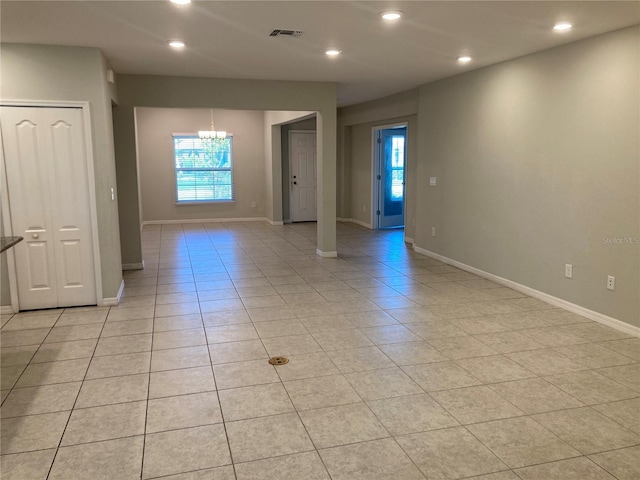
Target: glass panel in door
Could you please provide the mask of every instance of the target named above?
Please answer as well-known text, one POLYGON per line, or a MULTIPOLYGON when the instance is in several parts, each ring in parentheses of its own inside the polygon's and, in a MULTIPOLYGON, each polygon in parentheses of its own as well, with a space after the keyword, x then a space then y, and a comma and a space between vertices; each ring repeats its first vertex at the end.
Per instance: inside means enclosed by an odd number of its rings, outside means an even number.
POLYGON ((380 137, 381 152, 380 167, 379 198, 379 228, 385 228, 400 227, 404 225, 404 196, 406 148, 406 127, 380 130, 380 137))

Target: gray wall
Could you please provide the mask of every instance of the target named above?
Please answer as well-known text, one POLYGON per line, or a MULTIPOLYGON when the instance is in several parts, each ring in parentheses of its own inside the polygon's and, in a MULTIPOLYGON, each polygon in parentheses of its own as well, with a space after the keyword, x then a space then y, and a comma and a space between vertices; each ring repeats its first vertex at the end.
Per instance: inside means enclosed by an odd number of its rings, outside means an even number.
POLYGON ((634 27, 574 43, 420 87, 419 119, 420 139, 417 246, 637 326, 640 325, 640 245, 636 244, 607 245, 603 237, 636 237, 640 236, 639 62, 640 28, 634 27), (607 274, 616 276, 616 291, 605 289, 607 274), (573 264, 573 279, 564 278, 564 263, 573 264), (428 176, 438 176, 438 187, 428 187, 428 176), (437 227, 437 237, 431 237, 431 226, 437 227))
MULTIPOLYGON (((103 297, 111 298, 116 296, 122 280, 117 196, 115 201, 111 200, 111 188, 116 186, 111 103, 112 94, 106 80, 107 62, 99 49, 91 48, 13 44, 2 44, 0 57, 2 93, 2 99, 58 101, 86 101, 90 103, 91 119, 91 135, 93 146, 98 231, 101 262, 103 297)), ((10 300, 3 296, 2 305, 9 304, 10 300)))
POLYGON ((290 221, 290 194, 291 188, 289 174, 290 176, 290 162, 289 153, 290 149, 289 140, 289 132, 293 130, 308 131, 316 131, 316 117, 303 120, 297 122, 281 125, 281 140, 282 162, 282 198, 283 220, 290 221))
POLYGON ((282 224, 283 220, 282 199, 283 194, 282 171, 283 166, 282 157, 282 152, 281 129, 284 124, 295 121, 313 113, 306 111, 264 111, 264 149, 265 181, 266 213, 267 219, 275 224, 282 224))
POLYGON ((412 90, 378 100, 340 109, 338 117, 338 170, 341 178, 338 179, 338 217, 354 219, 371 226, 371 221, 373 160, 372 156, 373 128, 388 125, 407 123, 407 157, 405 191, 405 237, 413 239, 415 232, 413 221, 415 217, 416 203, 418 149, 418 90, 412 90))
POLYGON ((172 133, 195 133, 199 130, 209 129, 211 115, 209 109, 136 108, 138 155, 143 221, 157 221, 197 219, 265 217, 264 170, 264 145, 262 141, 264 129, 263 111, 213 109, 213 116, 216 128, 233 134, 233 149, 235 202, 175 205, 175 177, 172 133), (252 201, 256 202, 256 208, 251 206, 252 201))
POLYGON ((415 172, 407 172, 407 237, 414 237, 417 246, 636 326, 640 325, 640 247, 636 240, 640 235, 640 171, 639 27, 632 27, 435 82, 397 95, 338 110, 338 217, 356 218, 369 224, 370 213, 362 214, 362 204, 370 198, 371 127, 403 119, 410 122, 410 137, 417 138, 415 172), (616 276, 616 290, 612 292, 605 289, 606 275, 616 276), (574 265, 574 279, 564 279, 564 263, 574 265), (631 243, 603 243, 603 238, 631 238, 631 243), (429 187, 430 176, 438 177, 438 186, 429 187), (415 232, 411 232, 412 204, 416 223, 415 232), (436 227, 437 237, 431 237, 431 227, 436 227), (417 114, 415 129, 411 120, 417 114))
POLYGON ((414 232, 415 207, 417 176, 417 161, 418 157, 417 146, 418 142, 417 115, 412 115, 380 121, 357 124, 350 127, 350 139, 351 147, 350 156, 346 157, 348 163, 344 166, 349 170, 349 182, 345 193, 349 198, 349 212, 347 218, 352 218, 371 226, 372 218, 372 211, 373 141, 373 128, 385 125, 407 123, 407 158, 405 176, 405 237, 413 238, 414 232))
MULTIPOLYGON (((334 83, 270 81, 131 75, 118 75, 118 106, 114 111, 114 126, 119 188, 127 190, 121 193, 132 203, 138 196, 134 121, 134 107, 180 108, 208 108, 242 110, 265 110, 265 133, 275 124, 290 121, 291 117, 279 122, 279 115, 268 113, 272 110, 318 112, 320 132, 324 126, 319 152, 320 164, 322 201, 319 207, 318 247, 324 251, 335 251, 335 213, 336 207, 335 190, 336 114, 335 97, 336 87, 334 83)), ((273 143, 274 131, 263 137, 266 181, 265 188, 265 215, 275 221, 282 220, 280 132, 277 126, 277 142, 273 143), (274 158, 273 149, 277 147, 278 153, 274 158)), ((128 252, 125 263, 138 263, 142 261, 140 249, 140 219, 136 208, 131 207, 127 215, 123 215, 121 224, 123 251, 128 252)))

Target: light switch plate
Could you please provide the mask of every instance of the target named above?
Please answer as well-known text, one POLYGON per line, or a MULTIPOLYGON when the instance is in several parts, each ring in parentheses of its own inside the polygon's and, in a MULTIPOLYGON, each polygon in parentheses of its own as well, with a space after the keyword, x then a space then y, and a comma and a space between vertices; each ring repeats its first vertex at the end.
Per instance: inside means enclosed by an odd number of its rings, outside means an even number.
POLYGON ((429 184, 431 186, 435 186, 437 183, 437 177, 430 177, 429 184))

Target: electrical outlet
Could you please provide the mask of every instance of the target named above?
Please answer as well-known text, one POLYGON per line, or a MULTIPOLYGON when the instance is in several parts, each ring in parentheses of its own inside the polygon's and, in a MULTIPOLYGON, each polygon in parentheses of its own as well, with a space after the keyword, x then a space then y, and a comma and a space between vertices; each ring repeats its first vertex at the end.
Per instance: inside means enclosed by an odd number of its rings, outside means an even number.
POLYGON ((254 208, 256 207, 256 201, 252 201, 251 203, 251 207, 254 208))
POLYGON ((608 276, 607 281, 607 289, 610 290, 615 290, 615 277, 613 276, 608 276))
POLYGON ((572 265, 570 264, 565 264, 565 277, 568 278, 572 278, 572 265))
POLYGON ((432 237, 435 237, 436 235, 436 227, 432 227, 431 232, 432 237))

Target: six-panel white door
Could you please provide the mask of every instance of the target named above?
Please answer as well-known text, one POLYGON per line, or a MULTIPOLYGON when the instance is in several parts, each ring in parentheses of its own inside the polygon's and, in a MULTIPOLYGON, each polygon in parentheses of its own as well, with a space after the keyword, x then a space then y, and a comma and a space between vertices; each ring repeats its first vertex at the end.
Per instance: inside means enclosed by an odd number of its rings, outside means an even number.
POLYGON ((317 220, 316 204, 317 192, 317 178, 316 165, 317 159, 316 136, 316 132, 304 133, 292 132, 290 138, 291 177, 291 222, 313 221, 317 220))
POLYGON ((82 108, 1 107, 1 124, 13 234, 23 236, 25 240, 14 247, 19 304, 20 310, 97 304, 89 192, 82 108))

